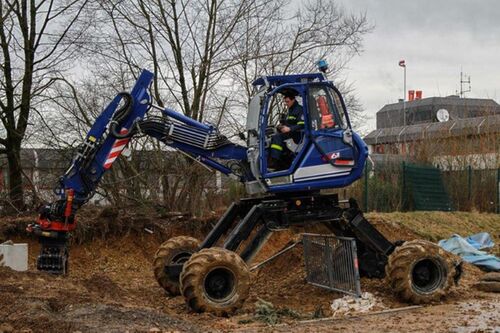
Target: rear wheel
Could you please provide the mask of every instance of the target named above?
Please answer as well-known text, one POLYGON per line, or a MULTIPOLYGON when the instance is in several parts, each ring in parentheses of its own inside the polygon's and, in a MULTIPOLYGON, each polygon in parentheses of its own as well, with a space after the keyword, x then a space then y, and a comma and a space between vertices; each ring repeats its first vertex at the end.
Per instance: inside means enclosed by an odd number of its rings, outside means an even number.
POLYGON ((250 279, 250 275, 248 267, 237 253, 221 248, 207 248, 193 255, 185 265, 180 277, 181 289, 183 295, 188 305, 196 312, 210 312, 220 316, 226 316, 233 313, 242 306, 249 293, 250 279))
POLYGON ((422 304, 437 301, 446 294, 459 274, 458 265, 450 254, 435 244, 426 241, 418 240, 405 242, 402 246, 396 248, 394 252, 390 255, 386 269, 386 275, 392 288, 399 296, 402 300, 416 304, 422 304))
POLYGON ((195 238, 184 236, 180 236, 171 238, 162 244, 158 249, 155 255, 153 266, 154 266, 154 274, 157 281, 163 289, 165 289, 169 295, 174 296, 180 295, 180 287, 179 278, 170 276, 165 269, 167 265, 174 264, 184 264, 190 258, 192 254, 198 251, 199 241, 195 238))

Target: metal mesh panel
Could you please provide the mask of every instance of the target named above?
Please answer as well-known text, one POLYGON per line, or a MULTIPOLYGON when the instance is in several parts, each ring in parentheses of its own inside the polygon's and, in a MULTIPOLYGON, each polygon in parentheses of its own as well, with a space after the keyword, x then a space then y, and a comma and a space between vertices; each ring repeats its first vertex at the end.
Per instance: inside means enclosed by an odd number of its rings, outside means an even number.
POLYGON ((404 190, 409 192, 413 198, 414 210, 434 211, 452 211, 452 206, 448 194, 445 189, 441 172, 439 169, 431 166, 422 166, 410 164, 404 164, 404 185, 408 188, 404 190))
POLYGON ((331 290, 353 295, 357 296, 361 295, 360 281, 355 240, 353 238, 339 237, 332 235, 303 234, 304 255, 306 270, 306 280, 311 284, 331 290))

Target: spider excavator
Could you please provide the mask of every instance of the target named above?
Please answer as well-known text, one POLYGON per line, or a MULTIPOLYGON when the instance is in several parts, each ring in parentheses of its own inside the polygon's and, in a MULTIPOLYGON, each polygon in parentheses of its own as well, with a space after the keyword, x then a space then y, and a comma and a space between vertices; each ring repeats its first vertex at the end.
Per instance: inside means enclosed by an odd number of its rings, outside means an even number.
POLYGON ((364 217, 355 200, 339 200, 338 194, 325 194, 319 190, 346 187, 361 177, 368 157, 368 147, 352 128, 346 106, 340 92, 326 76, 327 64, 319 61, 318 72, 301 74, 261 76, 252 83, 255 92, 248 105, 246 131, 241 136, 243 144, 231 142, 214 125, 197 121, 171 109, 155 106, 148 91, 154 74, 143 69, 131 91, 119 93, 96 119, 55 190, 58 199, 42 207, 37 221, 26 228, 38 236, 41 246, 36 269, 56 274, 67 274, 69 253, 68 238, 77 225, 76 212, 92 197, 104 174, 108 171, 130 141, 145 136, 150 136, 190 156, 198 162, 244 183, 249 197, 232 203, 203 241, 187 236, 172 237, 159 247, 154 258, 154 275, 160 286, 171 296, 182 295, 194 311, 228 315, 239 309, 249 294, 251 276, 248 265, 273 232, 293 226, 307 226, 317 223, 325 225, 336 235, 355 238, 359 271, 362 276, 386 278, 396 293, 409 303, 425 303, 434 301, 445 295, 460 276, 460 264, 437 246, 426 241, 390 242, 364 217), (294 91, 303 111, 303 125, 298 140, 287 139, 283 154, 284 168, 270 168, 268 162, 271 138, 278 133, 279 120, 285 111, 281 102, 284 91, 294 91), (151 115, 152 108, 161 111, 161 116, 151 115))

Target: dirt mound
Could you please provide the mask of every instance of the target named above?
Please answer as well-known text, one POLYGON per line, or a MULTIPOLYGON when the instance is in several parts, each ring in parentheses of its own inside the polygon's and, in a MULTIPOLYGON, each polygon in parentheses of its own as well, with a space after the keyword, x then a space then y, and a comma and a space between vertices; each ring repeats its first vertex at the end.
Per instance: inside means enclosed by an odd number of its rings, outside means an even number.
POLYGON ((254 304, 259 298, 269 302, 280 308, 287 308, 292 309, 305 316, 312 316, 316 313, 322 312, 326 314, 330 313, 330 305, 332 300, 340 296, 339 294, 307 284, 304 267, 303 248, 300 244, 296 247, 259 269, 255 274, 250 297, 246 306, 253 309, 254 304))
POLYGON ((94 274, 89 278, 83 279, 82 283, 89 293, 93 293, 102 298, 107 298, 111 297, 113 298, 117 296, 122 296, 124 291, 114 282, 108 276, 101 274, 94 274))
MULTIPOLYGON (((5 267, 0 268, 0 310, 1 318, 18 330, 29 328, 35 332, 71 332, 75 331, 90 332, 148 332, 152 328, 171 331, 176 330, 198 332, 205 331, 195 324, 190 323, 179 317, 175 318, 163 310, 168 300, 156 284, 151 272, 150 253, 159 243, 151 236, 139 239, 130 236, 105 242, 100 240, 73 248, 70 255, 71 269, 67 277, 55 276, 35 271, 33 266, 29 272, 15 272, 5 267)), ((37 243, 30 242, 30 257, 34 258, 37 253, 37 243)), ((188 315, 185 307, 181 302, 183 313, 188 315)))
MULTIPOLYGON (((134 208, 127 207, 119 209, 109 208, 101 208, 90 206, 86 206, 78 211, 76 218, 77 228, 72 234, 71 243, 76 244, 84 244, 99 239, 103 240, 115 237, 120 237, 131 235, 153 234, 157 240, 165 240, 180 233, 202 238, 209 232, 218 219, 218 215, 211 215, 201 218, 194 217, 188 214, 176 213, 172 214, 161 214, 151 209, 134 207, 134 208)), ((28 237, 25 226, 36 221, 37 213, 16 217, 0 217, 0 243, 10 238, 28 237)))
POLYGON ((26 215, 28 216, 12 217, 4 217, 0 218, 0 244, 12 237, 18 237, 22 235, 27 235, 25 230, 27 225, 34 222, 36 218, 36 215, 26 215))

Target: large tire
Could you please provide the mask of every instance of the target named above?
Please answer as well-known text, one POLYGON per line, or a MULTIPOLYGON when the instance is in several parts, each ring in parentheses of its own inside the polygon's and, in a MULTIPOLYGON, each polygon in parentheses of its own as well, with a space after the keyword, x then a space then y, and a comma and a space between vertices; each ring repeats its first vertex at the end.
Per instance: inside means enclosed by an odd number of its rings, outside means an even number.
POLYGON ((184 266, 183 270, 180 277, 181 290, 187 304, 196 312, 209 312, 219 316, 226 316, 231 314, 238 310, 243 304, 249 294, 250 282, 250 273, 246 264, 239 255, 234 252, 221 248, 208 248, 194 254, 184 266))
POLYGON ((489 281, 500 282, 500 272, 488 272, 490 273, 486 273, 481 279, 481 281, 489 281))
POLYGON ((161 287, 166 290, 169 295, 174 296, 180 295, 180 286, 179 279, 175 279, 169 276, 165 271, 165 267, 170 264, 177 263, 177 264, 184 263, 190 258, 192 254, 198 251, 199 241, 195 238, 184 236, 179 236, 171 238, 163 243, 158 249, 155 255, 153 264, 155 277, 161 287))
POLYGON ((390 255, 386 269, 386 276, 395 293, 404 301, 416 304, 423 304, 437 301, 447 294, 450 288, 459 277, 460 273, 460 261, 454 259, 452 255, 433 243, 421 240, 407 241, 401 246, 396 248, 394 252, 390 255))
POLYGON ((476 288, 482 291, 489 292, 500 293, 500 282, 496 281, 482 281, 477 284, 476 283, 476 288))

